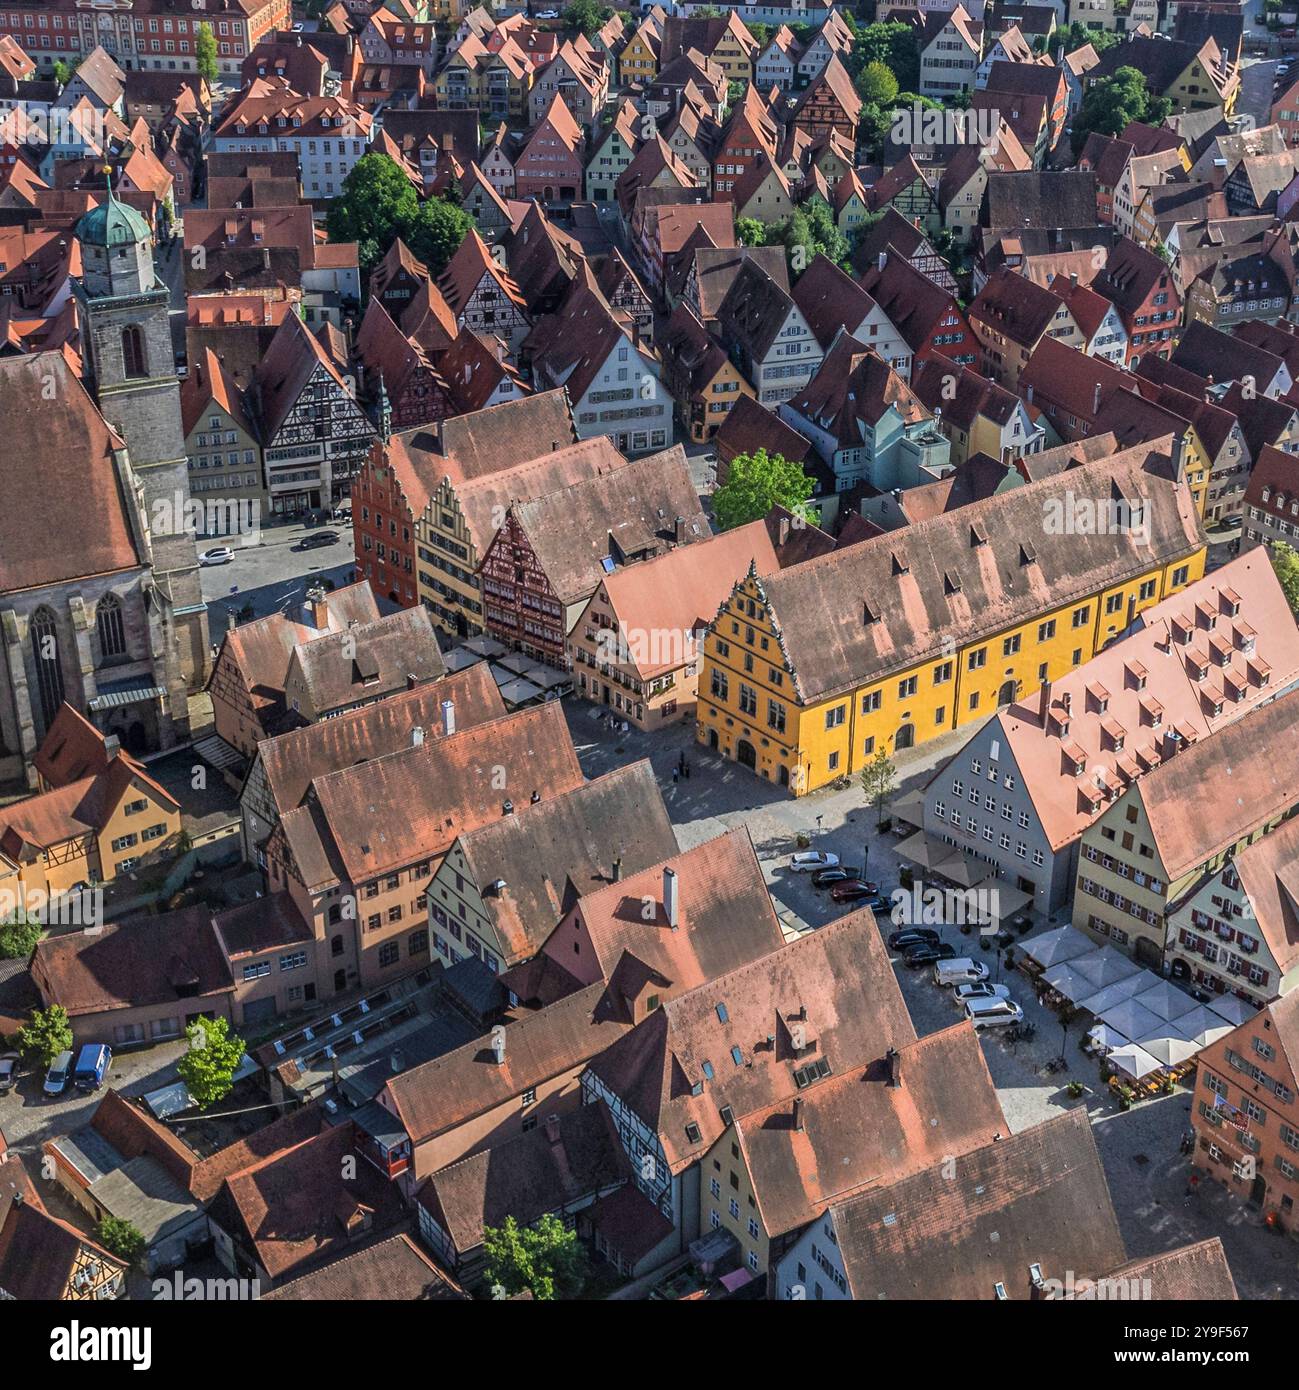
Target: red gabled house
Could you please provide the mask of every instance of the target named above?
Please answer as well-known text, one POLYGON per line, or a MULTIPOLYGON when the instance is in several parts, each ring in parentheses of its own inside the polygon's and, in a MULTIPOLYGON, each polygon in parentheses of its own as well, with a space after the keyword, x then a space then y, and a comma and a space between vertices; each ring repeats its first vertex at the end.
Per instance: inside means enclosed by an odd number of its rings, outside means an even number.
POLYGON ((861 107, 861 99, 847 70, 836 55, 829 60, 800 96, 794 109, 793 125, 814 137, 835 130, 851 145, 855 145, 861 107))
POLYGON ((1122 237, 1111 249, 1105 266, 1092 281, 1091 289, 1113 303, 1128 335, 1128 366, 1134 368, 1144 356, 1154 355, 1167 360, 1180 337, 1181 303, 1170 269, 1160 258, 1128 237, 1122 237))
POLYGON ((423 347, 400 329, 378 298, 372 298, 364 315, 355 346, 357 364, 361 369, 360 395, 378 409, 380 386, 387 398, 391 428, 399 430, 432 423, 454 413, 446 384, 423 347))
POLYGON ((353 536, 357 578, 368 580, 373 593, 408 608, 419 605, 416 559, 415 523, 428 505, 428 490, 416 472, 399 437, 385 443, 376 439, 353 484, 353 536))
POLYGON ((913 372, 922 362, 936 357, 975 367, 979 354, 978 344, 955 297, 921 272, 896 250, 889 248, 859 278, 860 284, 874 299, 905 341, 913 354, 913 372))
POLYGON ((570 202, 579 197, 583 186, 584 166, 584 139, 581 129, 560 94, 556 93, 545 114, 529 135, 515 164, 515 197, 520 200, 539 198, 546 204, 570 202))
POLYGON ((734 187, 750 170, 763 153, 774 162, 777 152, 778 126, 769 109, 750 83, 746 85, 743 97, 735 106, 723 129, 713 163, 713 189, 718 200, 731 200, 734 187))

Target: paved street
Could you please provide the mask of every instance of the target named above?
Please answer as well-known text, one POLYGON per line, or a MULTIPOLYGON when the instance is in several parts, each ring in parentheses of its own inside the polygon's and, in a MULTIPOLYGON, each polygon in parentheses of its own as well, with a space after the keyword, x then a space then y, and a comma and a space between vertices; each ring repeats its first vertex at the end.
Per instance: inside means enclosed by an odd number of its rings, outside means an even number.
POLYGON ((325 577, 338 587, 349 581, 353 567, 352 536, 350 520, 328 523, 340 538, 332 545, 309 551, 295 551, 292 547, 320 527, 304 527, 300 522, 263 526, 257 535, 243 538, 257 543, 249 545, 240 544, 240 537, 199 539, 199 552, 226 543, 234 550, 234 560, 224 565, 202 568, 202 593, 208 605, 210 630, 215 644, 225 630, 227 609, 238 610, 250 602, 258 618, 301 602, 308 586, 325 577))

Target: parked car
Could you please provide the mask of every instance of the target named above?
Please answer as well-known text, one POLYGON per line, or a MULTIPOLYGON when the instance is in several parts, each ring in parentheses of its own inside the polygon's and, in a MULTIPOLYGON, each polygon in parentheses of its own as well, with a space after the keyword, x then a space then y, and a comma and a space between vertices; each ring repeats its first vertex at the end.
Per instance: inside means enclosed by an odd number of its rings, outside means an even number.
POLYGON ((303 538, 292 547, 295 551, 303 551, 330 546, 338 542, 340 538, 337 532, 329 530, 315 532, 303 538))
POLYGON ((903 955, 903 963, 910 968, 917 968, 926 964, 953 958, 956 954, 955 946, 941 942, 922 942, 907 948, 903 955))
POLYGON ((981 999, 967 1001, 964 1006, 965 1017, 974 1023, 975 1031, 1021 1023, 1024 1017, 1022 1007, 1012 1000, 1003 998, 981 999))
POLYGON ((61 1095, 66 1088, 71 1075, 73 1055, 70 1051, 62 1051, 53 1061, 47 1071, 43 1086, 43 1093, 48 1096, 61 1095))
POLYGON ((17 1079, 17 1072, 20 1056, 19 1052, 5 1052, 0 1055, 0 1095, 13 1089, 17 1079))
POLYGON ((915 927, 908 927, 891 932, 887 939, 887 944, 890 949, 902 951, 913 945, 923 942, 936 943, 941 939, 939 933, 931 928, 915 927))
POLYGON ((839 865, 815 871, 812 878, 812 883, 815 888, 829 887, 839 883, 858 879, 860 872, 857 868, 839 865))
POLYGON ((229 563, 234 560, 234 550, 229 547, 222 546, 208 549, 200 554, 199 558, 201 566, 217 566, 229 563))
POLYGON ((869 899, 872 907, 877 911, 887 905, 877 892, 878 885, 860 880, 850 880, 836 884, 832 889, 831 896, 834 902, 859 902, 869 899))
POLYGON ((986 982, 971 982, 957 985, 954 990, 954 997, 961 1003, 971 1000, 999 998, 1010 998, 1009 987, 1003 984, 990 984, 986 982))
POLYGON ((980 962, 968 957, 954 957, 936 964, 933 977, 936 984, 947 987, 965 983, 973 983, 986 980, 989 973, 988 967, 980 962))
POLYGON ((826 851, 809 850, 796 852, 791 858, 790 871, 797 873, 807 873, 830 867, 838 867, 840 863, 839 855, 826 851))
POLYGON ((78 1054, 72 1076, 74 1086, 80 1090, 97 1090, 102 1084, 112 1062, 112 1053, 110 1048, 103 1044, 87 1044, 82 1046, 78 1054))

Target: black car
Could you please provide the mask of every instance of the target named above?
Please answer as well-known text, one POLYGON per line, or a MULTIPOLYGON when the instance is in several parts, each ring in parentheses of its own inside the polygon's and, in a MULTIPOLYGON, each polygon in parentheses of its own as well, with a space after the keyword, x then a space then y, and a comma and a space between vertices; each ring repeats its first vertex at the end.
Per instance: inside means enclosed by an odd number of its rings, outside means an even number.
POLYGON ((293 548, 300 551, 329 546, 337 543, 340 538, 337 532, 331 531, 318 531, 302 538, 293 548))
POLYGON ((835 884, 857 879, 860 873, 858 869, 845 866, 832 866, 814 871, 811 881, 814 888, 830 887, 835 884))
POLYGON ((935 930, 928 928, 908 927, 891 932, 887 938, 887 944, 890 949, 903 951, 912 946, 922 943, 936 943, 940 941, 940 934, 935 930))
POLYGON ((940 942, 918 943, 906 949, 903 955, 903 962, 910 968, 916 968, 939 960, 956 958, 956 948, 952 945, 940 942))
POLYGON ((831 895, 834 902, 861 902, 868 899, 871 907, 878 911, 883 900, 879 897, 876 884, 851 879, 833 886, 831 895))

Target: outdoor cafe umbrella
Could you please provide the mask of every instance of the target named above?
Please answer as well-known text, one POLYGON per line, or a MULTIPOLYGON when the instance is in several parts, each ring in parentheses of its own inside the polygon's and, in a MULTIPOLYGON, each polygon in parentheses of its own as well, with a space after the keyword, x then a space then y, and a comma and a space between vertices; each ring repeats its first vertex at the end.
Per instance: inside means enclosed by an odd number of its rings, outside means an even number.
POLYGON ((1129 1046, 1131 1042, 1128 1038, 1106 1023, 1098 1022, 1088 1032, 1088 1037, 1100 1047, 1108 1051, 1129 1046))
POLYGON ((1110 1066, 1136 1080, 1140 1080, 1147 1075, 1162 1069, 1162 1064, 1138 1044, 1129 1043, 1125 1047, 1116 1049, 1110 1053, 1106 1059, 1110 1066))
POLYGON ((1079 999, 1079 1006, 1098 1017, 1102 1016, 1106 1010, 1147 989, 1159 978, 1148 971, 1143 971, 1138 974, 1115 982, 1096 992, 1079 999))
POLYGON ((1096 991, 1140 972, 1142 968, 1134 960, 1107 945, 1090 955, 1077 958, 1070 964, 1083 976, 1093 981, 1096 991))
POLYGON ((1173 1067, 1195 1056, 1199 1049, 1198 1045, 1168 1032, 1166 1027, 1155 1035, 1139 1039, 1139 1046, 1156 1059, 1165 1067, 1173 1067))
POLYGON ((1195 1009, 1196 1001, 1189 995, 1165 979, 1157 979, 1155 984, 1149 989, 1135 996, 1137 1002, 1163 1019, 1174 1021, 1195 1009))
POLYGON ((1207 1007, 1236 1026, 1252 1017, 1258 1011, 1236 995, 1226 994, 1212 997, 1208 1002, 1207 1007))
POLYGON ((1095 990, 1090 981, 1076 972, 1071 964, 1060 964, 1044 972, 1041 978, 1049 986, 1072 1003, 1095 990))
POLYGON ((1191 1012, 1177 1019, 1177 1030, 1195 1042, 1201 1047, 1206 1047, 1232 1030, 1232 1025, 1210 1009, 1202 1005, 1198 1005, 1191 1012))
POLYGON ((1086 954, 1095 949, 1091 940, 1068 924, 1026 940, 1021 946, 1020 951, 1045 969, 1059 965, 1086 954))
POLYGON ((1139 1038, 1151 1035, 1161 1028, 1164 1021, 1129 998, 1106 1010, 1102 1020, 1130 1038, 1139 1038))

